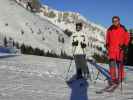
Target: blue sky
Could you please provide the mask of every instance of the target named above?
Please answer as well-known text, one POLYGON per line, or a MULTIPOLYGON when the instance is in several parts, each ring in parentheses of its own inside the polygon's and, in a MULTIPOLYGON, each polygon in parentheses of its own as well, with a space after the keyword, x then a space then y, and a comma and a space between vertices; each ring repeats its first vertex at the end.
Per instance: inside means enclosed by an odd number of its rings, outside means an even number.
POLYGON ((43 3, 55 9, 63 11, 72 11, 81 13, 84 16, 89 20, 102 25, 106 27, 109 27, 109 24, 110 26, 112 22, 111 21, 112 15, 113 17, 115 15, 120 16, 122 25, 123 24, 128 28, 133 28, 133 0, 41 0, 42 2, 43 3))

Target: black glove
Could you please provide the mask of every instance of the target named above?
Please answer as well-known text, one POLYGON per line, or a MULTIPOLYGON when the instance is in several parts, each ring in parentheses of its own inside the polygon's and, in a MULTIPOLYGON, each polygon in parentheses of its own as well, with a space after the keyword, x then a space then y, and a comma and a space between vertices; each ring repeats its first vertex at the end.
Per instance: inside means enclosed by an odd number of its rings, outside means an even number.
POLYGON ((72 44, 72 46, 78 46, 78 41, 73 41, 72 44))
POLYGON ((87 45, 85 43, 81 42, 81 48, 84 48, 82 49, 86 48, 87 45))
POLYGON ((129 48, 125 45, 121 45, 120 47, 125 53, 127 50, 129 48))
POLYGON ((106 47, 107 50, 109 45, 107 44, 106 44, 103 46, 106 47))

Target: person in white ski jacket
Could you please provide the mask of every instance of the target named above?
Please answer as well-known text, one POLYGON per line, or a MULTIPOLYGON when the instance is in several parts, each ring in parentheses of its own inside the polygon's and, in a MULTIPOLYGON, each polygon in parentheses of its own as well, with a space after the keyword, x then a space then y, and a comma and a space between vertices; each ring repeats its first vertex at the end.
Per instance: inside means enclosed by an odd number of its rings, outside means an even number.
POLYGON ((77 79, 83 78, 87 78, 85 79, 89 78, 89 70, 87 64, 86 58, 85 49, 87 45, 87 41, 85 32, 83 31, 82 30, 83 24, 81 23, 76 23, 76 31, 74 34, 73 32, 72 39, 73 52, 76 68, 76 73, 77 79))
POLYGON ((76 47, 76 51, 75 49, 74 55, 80 55, 85 54, 85 48, 83 48, 81 47, 81 43, 86 45, 86 40, 85 33, 82 31, 78 31, 80 32, 75 32, 72 36, 73 40, 72 40, 74 44, 74 42, 78 42, 78 45, 76 47))

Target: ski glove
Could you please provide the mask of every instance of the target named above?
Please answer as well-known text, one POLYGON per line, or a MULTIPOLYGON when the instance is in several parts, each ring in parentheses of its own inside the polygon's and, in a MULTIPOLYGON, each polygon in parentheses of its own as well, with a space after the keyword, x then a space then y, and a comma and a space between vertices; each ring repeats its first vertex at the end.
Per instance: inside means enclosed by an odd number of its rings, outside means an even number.
POLYGON ((125 52, 127 52, 127 48, 128 49, 126 45, 121 45, 120 48, 125 52))
POLYGON ((72 46, 78 46, 78 41, 73 41, 72 44, 72 46))
POLYGON ((81 48, 86 48, 87 45, 85 43, 81 42, 81 48))
POLYGON ((105 49, 108 49, 109 44, 108 44, 103 45, 107 48, 105 49))

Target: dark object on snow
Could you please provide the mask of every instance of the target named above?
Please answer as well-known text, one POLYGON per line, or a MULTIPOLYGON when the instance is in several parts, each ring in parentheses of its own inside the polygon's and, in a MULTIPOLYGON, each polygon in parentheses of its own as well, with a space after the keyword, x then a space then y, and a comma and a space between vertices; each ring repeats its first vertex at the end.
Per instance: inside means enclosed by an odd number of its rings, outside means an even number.
POLYGON ((29 9, 29 7, 32 12, 33 10, 33 8, 31 2, 28 1, 27 4, 26 8, 29 9))

